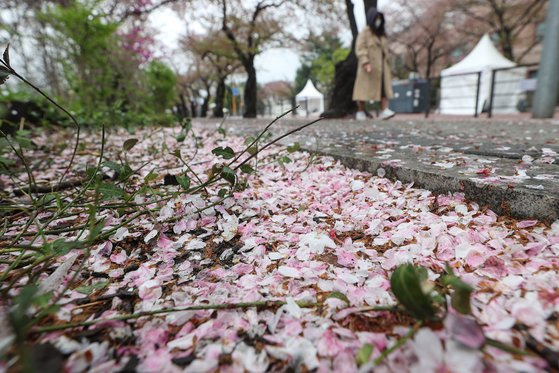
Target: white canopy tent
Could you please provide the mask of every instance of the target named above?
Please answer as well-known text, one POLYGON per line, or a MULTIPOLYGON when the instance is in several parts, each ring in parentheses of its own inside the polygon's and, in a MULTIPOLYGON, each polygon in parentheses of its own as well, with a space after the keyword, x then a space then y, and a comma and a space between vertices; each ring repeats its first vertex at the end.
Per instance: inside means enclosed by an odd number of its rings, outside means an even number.
POLYGON ((310 79, 309 79, 306 84, 304 88, 296 96, 296 103, 301 107, 297 110, 307 116, 313 115, 320 115, 324 110, 324 95, 318 91, 310 79))
POLYGON ((497 69, 510 68, 514 69, 499 70, 496 74, 493 104, 493 113, 517 113, 516 106, 521 97, 520 83, 526 77, 526 68, 512 68, 517 65, 500 54, 486 33, 473 50, 460 62, 441 72, 441 89, 440 110, 442 114, 475 115, 477 88, 478 90, 478 76, 480 80, 477 113, 481 113, 485 105, 489 103, 491 92, 492 71, 497 69))

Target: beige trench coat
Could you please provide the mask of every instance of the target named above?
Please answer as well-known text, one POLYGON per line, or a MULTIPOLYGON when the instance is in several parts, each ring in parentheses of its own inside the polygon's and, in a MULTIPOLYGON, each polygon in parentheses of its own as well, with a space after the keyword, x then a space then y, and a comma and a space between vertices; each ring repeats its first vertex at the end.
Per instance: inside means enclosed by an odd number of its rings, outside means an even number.
POLYGON ((359 63, 353 94, 353 101, 377 101, 381 100, 381 77, 383 69, 383 61, 384 65, 385 92, 388 99, 393 97, 392 82, 392 76, 388 59, 388 49, 386 37, 379 37, 372 32, 367 26, 358 36, 356 42, 356 53, 359 63), (366 63, 371 63, 372 71, 368 74, 363 67, 366 63), (384 62, 382 57, 384 50, 384 62))

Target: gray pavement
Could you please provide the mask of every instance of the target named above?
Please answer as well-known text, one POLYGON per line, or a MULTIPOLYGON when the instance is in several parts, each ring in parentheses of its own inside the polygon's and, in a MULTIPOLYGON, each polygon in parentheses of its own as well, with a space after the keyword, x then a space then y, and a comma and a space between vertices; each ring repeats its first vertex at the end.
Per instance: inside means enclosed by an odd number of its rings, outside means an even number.
MULTIPOLYGON (((305 150, 335 157, 347 166, 373 173, 431 190, 435 193, 462 192, 467 198, 491 209, 499 214, 520 218, 535 218, 550 222, 559 219, 559 119, 547 120, 512 119, 500 120, 451 118, 443 120, 427 120, 419 117, 384 121, 325 120, 285 140, 284 145, 298 141, 305 150)), ((270 119, 245 120, 241 119, 228 119, 224 125, 231 134, 254 135, 268 123, 270 119)), ((273 128, 272 132, 277 136, 309 121, 299 119, 281 119, 273 128)), ((195 120, 195 126, 214 127, 219 122, 214 119, 195 120)))

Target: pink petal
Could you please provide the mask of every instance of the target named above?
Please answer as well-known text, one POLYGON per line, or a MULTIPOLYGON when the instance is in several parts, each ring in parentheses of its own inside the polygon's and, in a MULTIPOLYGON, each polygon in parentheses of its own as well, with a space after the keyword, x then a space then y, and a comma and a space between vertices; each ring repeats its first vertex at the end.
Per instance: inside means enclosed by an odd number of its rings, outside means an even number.
POLYGON ((485 343, 485 337, 482 329, 474 319, 454 312, 449 312, 445 320, 445 326, 451 338, 463 344, 468 347, 478 349, 485 343))

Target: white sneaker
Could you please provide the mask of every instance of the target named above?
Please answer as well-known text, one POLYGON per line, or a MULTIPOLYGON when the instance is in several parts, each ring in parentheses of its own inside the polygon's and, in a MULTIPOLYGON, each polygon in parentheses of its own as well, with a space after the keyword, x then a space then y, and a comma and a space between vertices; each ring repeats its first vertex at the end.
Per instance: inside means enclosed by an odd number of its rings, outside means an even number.
POLYGON ((396 113, 388 108, 387 108, 381 112, 378 119, 387 120, 395 116, 396 113))
POLYGON ((359 121, 363 121, 367 119, 367 117, 365 113, 366 112, 360 111, 359 110, 356 114, 355 119, 359 121))

